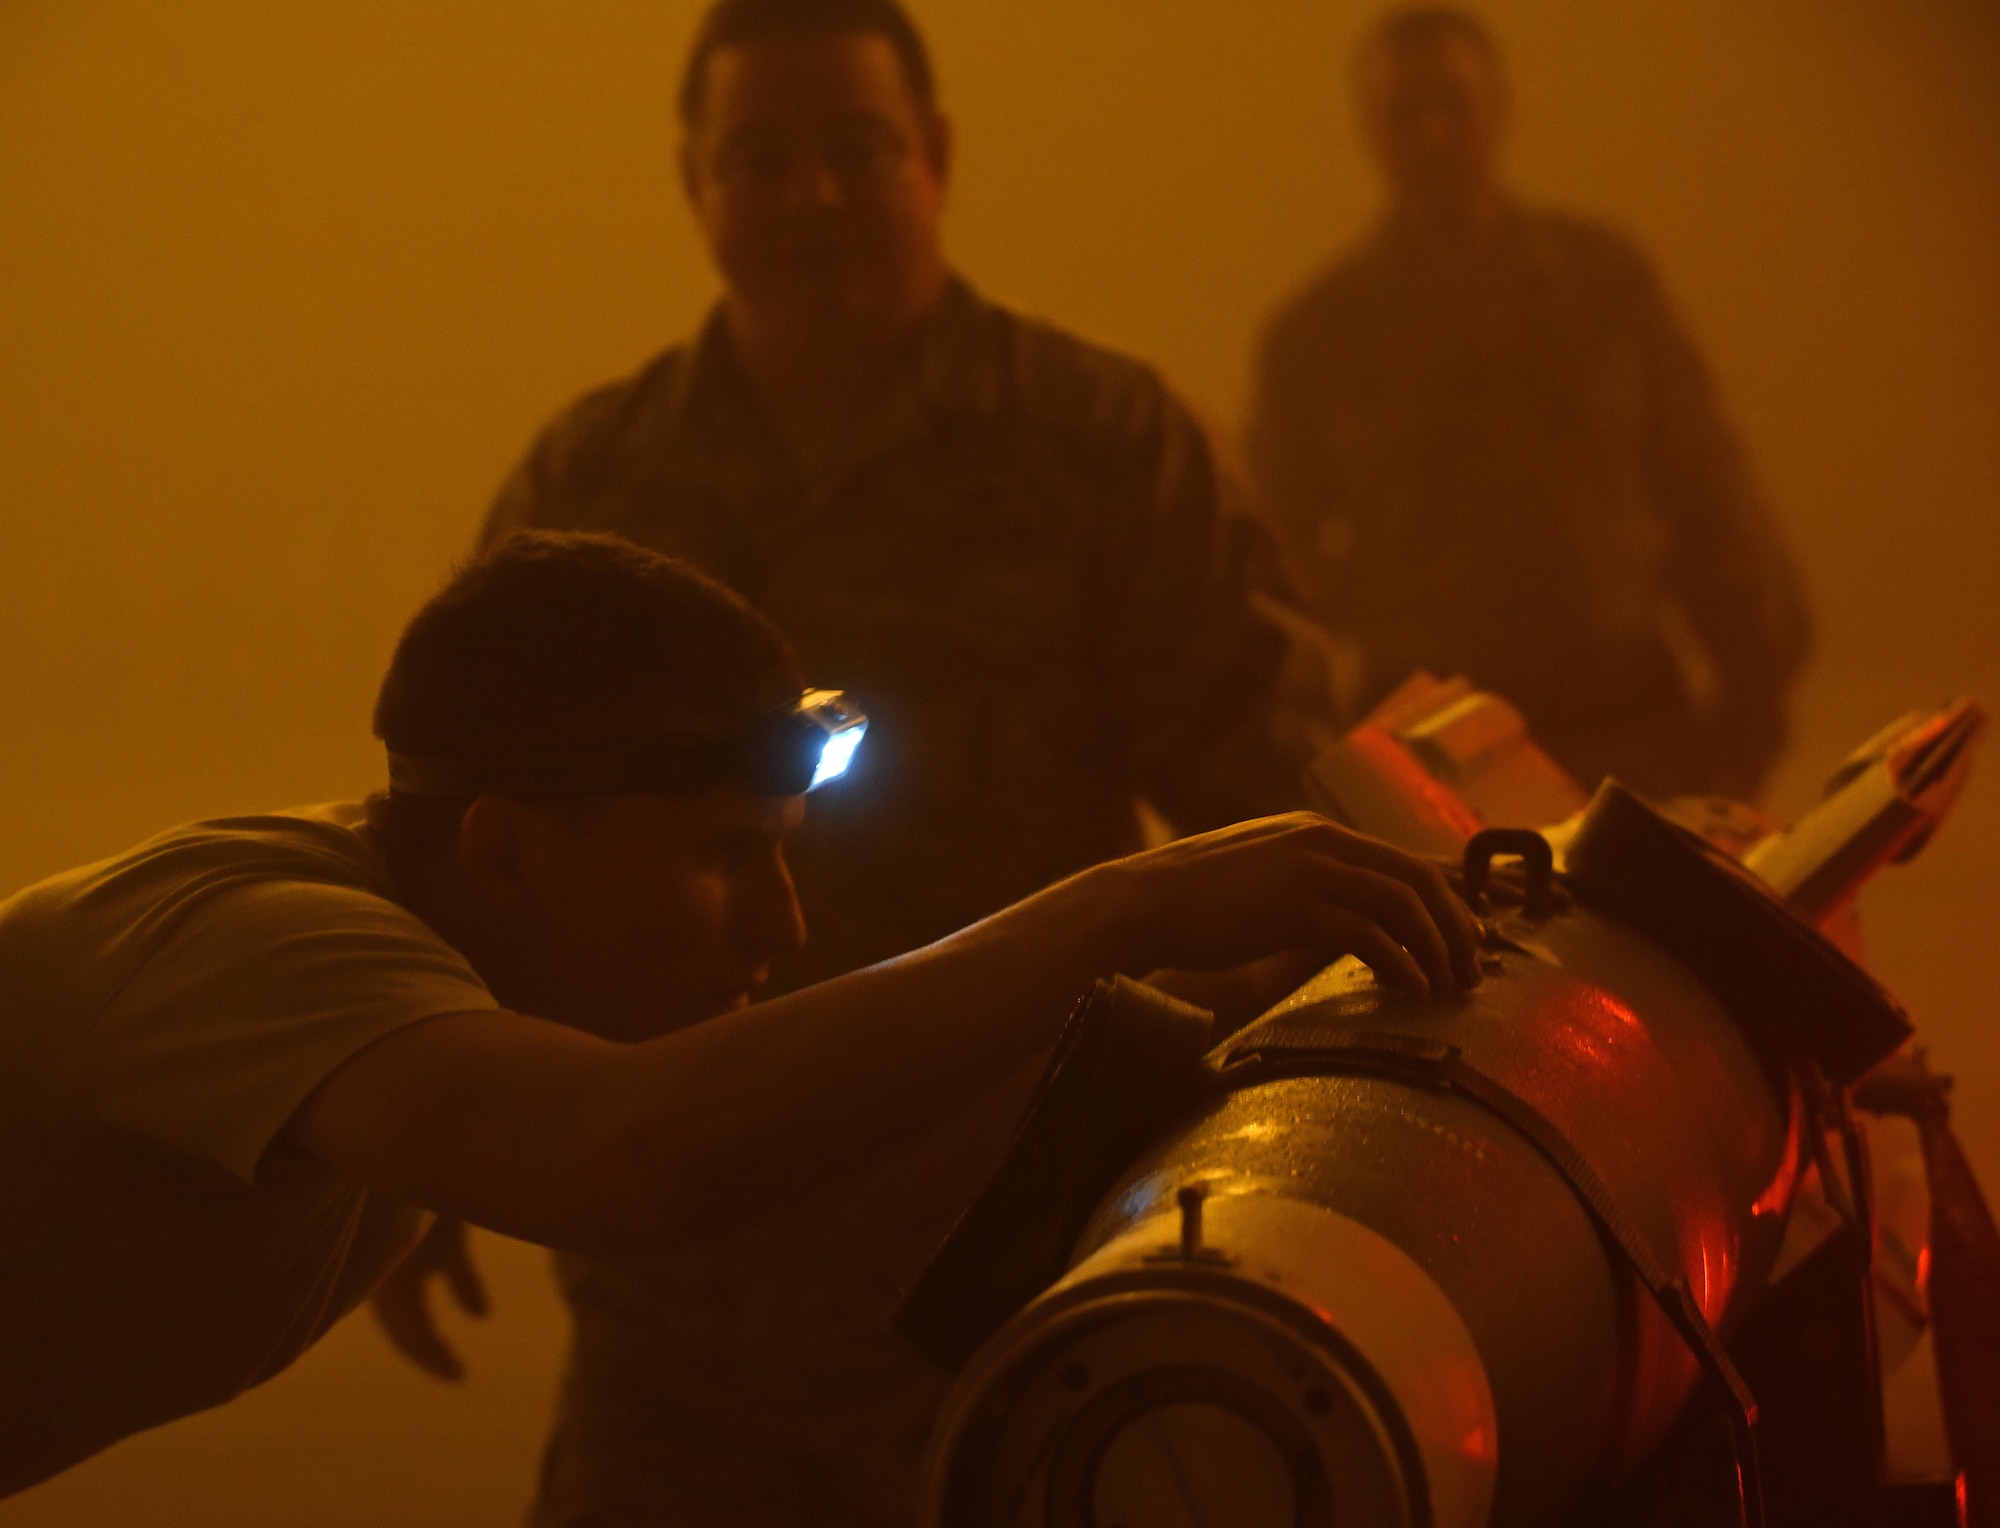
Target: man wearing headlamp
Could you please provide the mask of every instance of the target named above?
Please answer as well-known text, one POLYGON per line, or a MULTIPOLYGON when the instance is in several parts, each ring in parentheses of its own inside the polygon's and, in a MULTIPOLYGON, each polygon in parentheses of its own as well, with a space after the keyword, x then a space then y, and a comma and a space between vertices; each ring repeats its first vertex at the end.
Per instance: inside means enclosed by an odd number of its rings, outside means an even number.
MULTIPOLYGON (((922 35, 899 0, 714 0, 696 29, 681 81, 681 183, 723 289, 698 333, 563 410, 529 449, 496 498, 485 538, 526 527, 611 530, 699 565, 779 620, 815 672, 857 693, 874 721, 866 755, 798 834, 793 857, 813 939, 773 969, 773 992, 808 984, 918 947, 1081 868, 1138 847, 1137 798, 1182 832, 1302 805, 1301 771, 1339 733, 1309 623, 1287 611, 1275 557, 1222 450, 1153 368, 991 302, 952 269, 942 237, 954 142, 922 35)), ((997 1095, 921 1153, 845 1190, 673 1259, 559 1259, 575 1335, 533 1520, 537 1528, 663 1521, 706 1528, 773 1522, 873 1528, 907 1521, 921 1441, 944 1379, 888 1331, 889 1313, 1003 1148, 1018 1109, 997 1095)), ((402 1280, 376 1306, 399 1335, 424 1325, 402 1280)))
POLYGON ((282 1369, 361 1299, 438 1212, 560 1247, 671 1251, 822 1190, 915 1140, 988 1082, 1049 1043, 1076 993, 1095 976, 1174 963, 1223 968, 1286 948, 1325 958, 1350 949, 1411 988, 1473 979, 1473 923, 1432 868, 1308 816, 1249 823, 1085 872, 908 957, 749 1008, 773 960, 805 935, 782 847, 827 750, 858 731, 853 711, 804 689, 785 640, 747 605, 682 565, 609 537, 545 535, 514 538, 458 574, 405 631, 380 692, 375 727, 397 762, 392 789, 366 802, 196 824, 34 886, 0 906, 0 1496, 23 1489, 134 1432, 222 1402, 282 1369))

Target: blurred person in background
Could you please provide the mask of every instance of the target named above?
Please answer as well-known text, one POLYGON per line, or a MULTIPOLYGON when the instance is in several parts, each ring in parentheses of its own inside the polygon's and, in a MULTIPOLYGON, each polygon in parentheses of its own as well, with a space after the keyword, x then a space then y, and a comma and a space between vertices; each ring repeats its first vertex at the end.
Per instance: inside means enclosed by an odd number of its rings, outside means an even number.
MULTIPOLYGON (((820 793, 789 851, 812 941, 773 967, 778 992, 896 955, 1139 841, 1135 801, 1189 832, 1300 804, 1300 770, 1333 734, 1325 676, 1283 598, 1274 545, 1191 413, 1149 368, 989 303, 948 266, 940 235, 953 149, 923 41, 896 0, 720 0, 699 24, 680 91, 682 184, 725 291, 694 337, 567 409, 544 431, 497 498, 485 541, 523 526, 610 529, 694 562, 752 600, 786 630, 812 673, 838 675, 872 718, 868 747, 851 778, 820 793)), ((908 1520, 922 1445, 946 1381, 889 1332, 892 1308, 1005 1147, 1028 1077, 974 1118, 865 1182, 692 1252, 667 1258, 561 1257, 556 1266, 575 1334, 535 1513, 538 1524, 892 1524, 908 1520)), ((421 1301, 430 1274, 468 1279, 448 1226, 377 1304, 406 1351, 449 1373, 421 1301)))
POLYGON ((1487 28, 1462 10, 1425 6, 1394 11, 1373 28, 1356 55, 1355 86, 1365 143, 1387 187, 1387 209, 1376 229, 1283 307, 1262 339, 1246 443, 1254 478, 1317 616, 1360 649, 1364 708, 1418 669, 1468 676, 1521 707, 1536 738, 1588 788, 1609 773, 1650 794, 1714 792, 1753 800, 1786 742, 1788 695, 1809 649, 1810 624, 1798 573, 1719 404, 1708 371, 1673 315, 1645 258, 1619 235, 1581 218, 1520 205, 1499 176, 1512 105, 1502 61, 1487 28))

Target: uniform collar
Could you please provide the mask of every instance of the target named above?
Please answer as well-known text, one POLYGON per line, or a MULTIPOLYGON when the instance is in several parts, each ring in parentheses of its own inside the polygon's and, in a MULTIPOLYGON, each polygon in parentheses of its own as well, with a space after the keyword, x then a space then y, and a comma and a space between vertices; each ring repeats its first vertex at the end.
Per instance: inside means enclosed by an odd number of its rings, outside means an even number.
MULTIPOLYGON (((858 434, 873 439, 897 415, 906 428, 916 428, 934 414, 997 414, 1003 402, 1004 355, 994 338, 991 307, 955 272, 920 322, 880 408, 863 425, 858 434)), ((732 435, 748 427, 776 442, 735 352, 721 303, 715 304, 685 351, 666 402, 673 425, 691 428, 699 438, 719 428, 732 435)))

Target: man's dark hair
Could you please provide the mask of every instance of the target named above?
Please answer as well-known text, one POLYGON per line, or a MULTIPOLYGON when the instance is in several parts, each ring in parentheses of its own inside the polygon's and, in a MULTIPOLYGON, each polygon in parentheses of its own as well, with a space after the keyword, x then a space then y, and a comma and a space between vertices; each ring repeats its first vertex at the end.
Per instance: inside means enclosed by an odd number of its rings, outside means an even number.
MULTIPOLYGON (((803 687, 796 658, 777 628, 737 595, 688 565, 611 535, 521 531, 460 567, 403 631, 379 692, 372 729, 392 753, 453 757, 544 753, 645 740, 675 724, 718 731, 796 697, 803 687)), ((370 817, 398 851, 428 854, 454 834, 464 804, 395 797, 375 797, 370 817)))
POLYGON ((1449 39, 1461 40, 1470 44, 1496 66, 1500 64, 1500 51, 1492 32, 1481 20, 1468 11, 1449 5, 1414 5, 1391 10, 1372 27, 1366 37, 1366 44, 1394 48, 1431 45, 1449 39))
POLYGON ((701 20, 688 54, 678 97, 679 114, 684 127, 698 123, 705 105, 708 63, 717 51, 774 36, 835 36, 869 32, 884 37, 896 54, 912 96, 926 110, 935 108, 935 79, 927 48, 914 22, 898 0, 716 0, 701 20))

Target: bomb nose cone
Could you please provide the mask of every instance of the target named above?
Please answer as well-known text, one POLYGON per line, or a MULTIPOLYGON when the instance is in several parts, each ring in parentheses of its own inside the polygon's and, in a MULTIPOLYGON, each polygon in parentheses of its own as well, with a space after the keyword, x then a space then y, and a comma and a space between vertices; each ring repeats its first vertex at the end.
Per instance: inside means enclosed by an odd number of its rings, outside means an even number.
POLYGON ((951 1528, 1007 1524, 1092 1528, 1478 1528, 1490 1511, 1498 1448, 1492 1395, 1477 1350, 1460 1316, 1420 1265, 1384 1237, 1342 1214, 1272 1192, 1262 1180, 1223 1180, 1134 1225, 1095 1251, 984 1347, 955 1391, 932 1444, 926 1484, 926 1522, 951 1528))
POLYGON ((1175 1402, 1142 1411, 1111 1438, 1100 1461, 1090 1490, 1095 1522, 1107 1528, 1291 1528, 1298 1520, 1299 1497, 1290 1463, 1276 1441, 1252 1420, 1232 1408, 1205 1401, 1175 1402))

